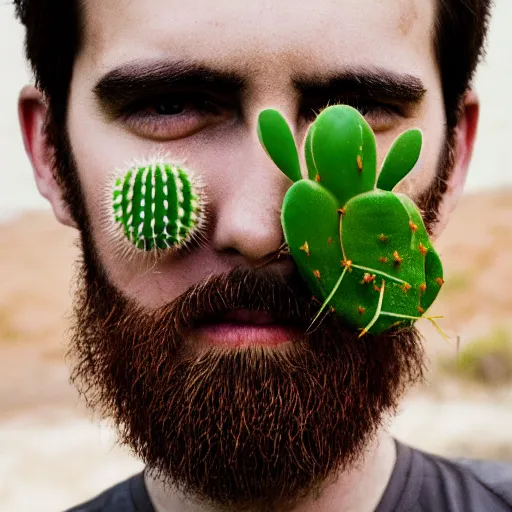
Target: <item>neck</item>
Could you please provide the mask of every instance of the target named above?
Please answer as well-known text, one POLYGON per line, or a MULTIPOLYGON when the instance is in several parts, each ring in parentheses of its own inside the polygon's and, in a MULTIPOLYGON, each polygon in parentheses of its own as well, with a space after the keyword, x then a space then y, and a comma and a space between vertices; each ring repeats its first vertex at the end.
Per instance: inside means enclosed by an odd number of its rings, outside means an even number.
MULTIPOLYGON (((387 486, 393 470, 396 458, 395 442, 387 432, 381 430, 374 440, 370 443, 359 464, 341 473, 336 480, 325 487, 320 495, 306 498, 292 509, 278 511, 281 512, 307 512, 313 510, 317 512, 371 512, 375 510, 387 486)), ((216 512, 216 508, 202 504, 198 501, 170 489, 164 482, 157 480, 146 474, 145 481, 150 497, 156 512, 216 512)))

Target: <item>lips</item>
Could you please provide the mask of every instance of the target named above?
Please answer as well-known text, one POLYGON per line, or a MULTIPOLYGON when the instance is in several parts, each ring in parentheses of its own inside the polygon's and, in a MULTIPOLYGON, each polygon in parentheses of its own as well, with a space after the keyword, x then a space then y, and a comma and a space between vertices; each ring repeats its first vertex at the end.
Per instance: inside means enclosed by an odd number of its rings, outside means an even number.
POLYGON ((189 336, 194 344, 205 345, 219 345, 227 347, 258 346, 274 346, 300 339, 303 335, 303 331, 289 322, 282 321, 270 313, 262 310, 238 309, 226 312, 198 323, 191 331, 189 336))

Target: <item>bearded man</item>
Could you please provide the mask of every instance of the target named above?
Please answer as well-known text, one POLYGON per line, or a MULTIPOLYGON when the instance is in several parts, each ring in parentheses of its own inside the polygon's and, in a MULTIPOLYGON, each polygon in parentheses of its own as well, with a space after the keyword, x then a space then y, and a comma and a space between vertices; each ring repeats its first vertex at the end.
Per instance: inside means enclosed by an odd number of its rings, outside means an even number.
POLYGON ((147 469, 74 510, 84 511, 410 511, 511 511, 512 468, 492 463, 463 463, 432 456, 395 442, 385 428, 406 389, 423 378, 424 358, 421 340, 414 326, 363 337, 331 314, 315 330, 305 332, 318 307, 289 257, 278 257, 283 238, 279 211, 290 182, 266 156, 257 139, 257 114, 266 107, 281 110, 289 121, 297 144, 302 144, 309 125, 323 107, 337 102, 358 108, 375 132, 380 163, 396 136, 410 127, 421 128, 425 141, 420 162, 399 187, 417 203, 433 240, 440 234, 462 190, 475 138, 480 105, 470 83, 482 52, 491 0, 335 0, 297 1, 190 0, 185 4, 171 0, 15 0, 18 16, 26 27, 26 51, 37 83, 22 90, 18 105, 24 139, 40 193, 48 199, 59 222, 79 230, 81 245, 70 348, 73 364, 72 378, 90 406, 112 420, 123 444, 145 463, 147 469), (128 258, 113 249, 104 206, 112 170, 163 153, 199 174, 208 198, 208 216, 201 243, 167 254, 150 264, 137 253, 128 258))

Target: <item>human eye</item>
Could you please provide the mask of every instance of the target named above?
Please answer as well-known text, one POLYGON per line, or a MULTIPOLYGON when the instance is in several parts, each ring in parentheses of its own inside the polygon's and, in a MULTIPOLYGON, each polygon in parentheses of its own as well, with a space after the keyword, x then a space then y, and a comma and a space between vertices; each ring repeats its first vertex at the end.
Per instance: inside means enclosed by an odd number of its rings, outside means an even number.
POLYGON ((163 141, 179 139, 190 136, 209 126, 215 125, 225 120, 229 110, 226 105, 223 105, 221 100, 199 92, 171 92, 137 100, 124 107, 119 114, 118 118, 129 130, 142 137, 163 141))
POLYGON ((310 107, 308 112, 306 111, 304 117, 308 122, 312 122, 322 110, 329 106, 342 104, 351 106, 359 111, 364 117, 374 132, 382 132, 393 128, 404 115, 400 105, 376 100, 370 98, 348 97, 336 98, 325 103, 318 108, 310 107))

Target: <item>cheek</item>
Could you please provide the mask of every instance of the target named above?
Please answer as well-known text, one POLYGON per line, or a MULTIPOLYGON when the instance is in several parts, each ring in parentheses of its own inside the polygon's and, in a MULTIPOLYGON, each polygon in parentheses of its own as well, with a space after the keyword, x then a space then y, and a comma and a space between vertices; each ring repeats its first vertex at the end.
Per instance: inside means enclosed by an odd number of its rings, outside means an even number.
MULTIPOLYGON (((149 255, 142 253, 141 257, 127 258, 113 252, 115 244, 111 228, 117 227, 113 219, 112 196, 113 176, 132 166, 134 162, 147 160, 157 155, 168 155, 168 160, 181 162, 199 176, 207 196, 209 220, 213 218, 218 205, 226 201, 226 195, 232 192, 234 185, 244 180, 244 173, 229 173, 228 169, 241 169, 247 152, 241 146, 243 135, 240 131, 234 130, 211 137, 194 137, 164 144, 142 139, 131 135, 89 111, 82 100, 76 95, 71 98, 68 120, 68 131, 90 222, 92 238, 100 260, 112 283, 129 296, 150 307, 155 307, 184 291, 196 281, 206 277, 206 272, 213 271, 215 266, 208 248, 203 248, 183 258, 165 257, 156 265, 149 255), (156 290, 166 290, 159 295, 156 290)), ((227 268, 214 269, 223 273, 227 268)))
MULTIPOLYGON (((406 128, 420 128, 423 134, 423 140, 422 149, 419 160, 415 167, 407 177, 398 184, 395 190, 397 192, 403 193, 414 199, 421 195, 431 184, 436 173, 439 162, 440 156, 444 148, 446 138, 445 129, 445 117, 443 103, 439 98, 434 101, 426 103, 423 109, 424 113, 413 122, 406 128)), ((391 146, 392 141, 388 142, 391 146)))
POLYGON ((112 198, 113 177, 120 174, 137 160, 141 160, 157 153, 158 147, 152 151, 148 144, 127 135, 114 125, 107 123, 98 115, 94 115, 84 106, 86 102, 75 93, 75 97, 71 96, 68 120, 68 131, 90 224, 91 233, 99 258, 114 284, 126 292, 138 286, 136 277, 140 274, 138 264, 125 258, 121 258, 114 253, 115 241, 112 230, 117 227, 113 219, 112 198))
POLYGON ((112 126, 101 121, 84 112, 80 112, 78 108, 71 108, 68 123, 69 134, 79 173, 81 185, 86 199, 88 211, 92 214, 90 219, 95 220, 96 213, 108 195, 108 186, 113 175, 118 169, 123 169, 137 157, 144 155, 144 148, 141 143, 137 148, 137 142, 125 136, 112 126))

